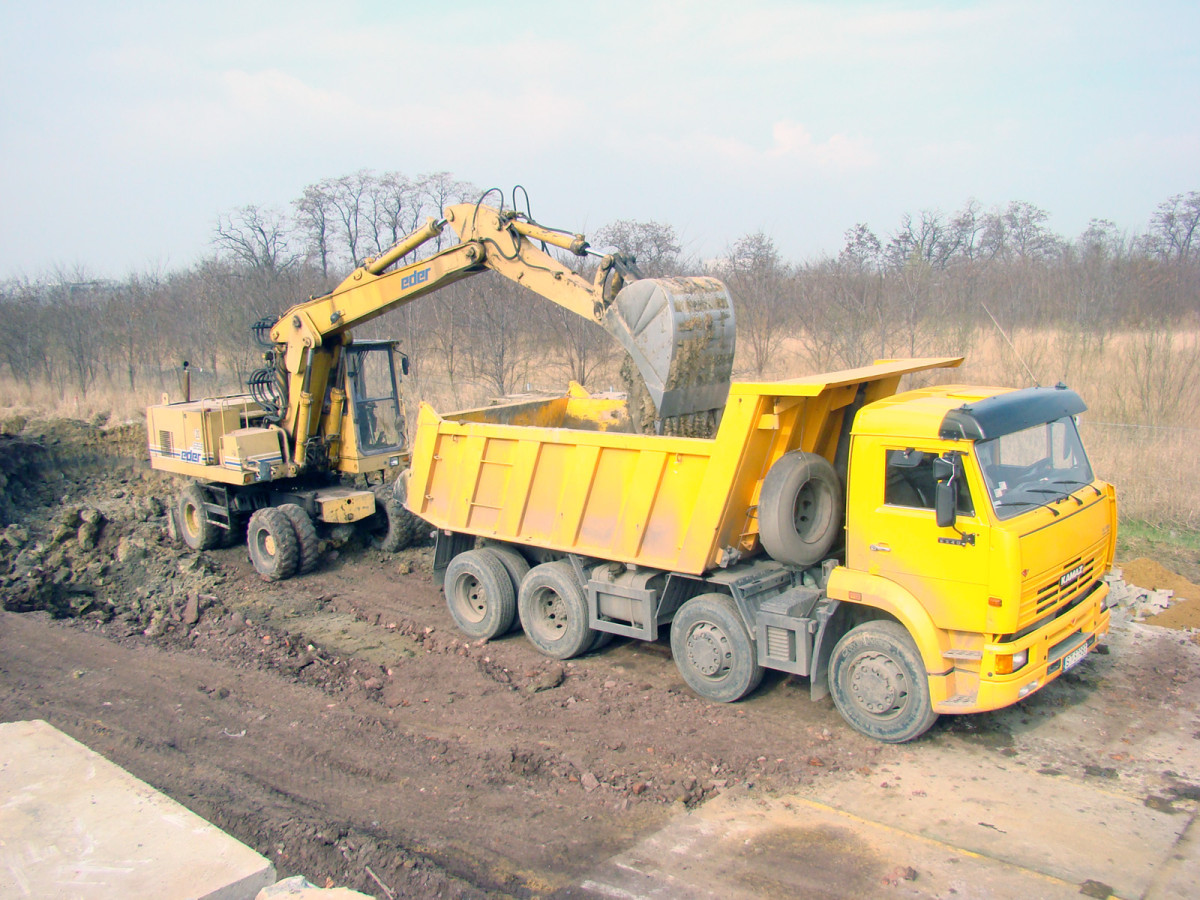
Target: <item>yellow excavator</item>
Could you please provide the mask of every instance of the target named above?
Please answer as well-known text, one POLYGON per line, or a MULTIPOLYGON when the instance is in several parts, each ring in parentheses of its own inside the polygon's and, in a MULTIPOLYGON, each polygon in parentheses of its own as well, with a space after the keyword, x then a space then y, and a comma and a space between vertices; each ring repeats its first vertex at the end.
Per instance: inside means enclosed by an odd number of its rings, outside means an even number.
POLYGON ((711 277, 643 278, 630 255, 595 253, 582 235, 545 227, 525 213, 481 203, 454 204, 375 258, 368 258, 331 292, 296 305, 276 320, 262 320, 254 327, 268 363, 248 379, 248 394, 164 402, 147 410, 151 467, 189 477, 171 513, 177 537, 193 549, 207 549, 246 537, 251 561, 264 580, 280 580, 315 568, 319 556, 316 523, 367 523, 385 550, 403 549, 422 526, 404 507, 406 478, 387 479, 390 471, 402 472, 409 459, 399 387, 409 363, 393 341, 353 341, 352 328, 468 276, 491 270, 604 327, 622 345, 641 378, 637 385, 644 430, 662 430, 664 423, 692 418, 716 420, 728 396, 735 345, 735 312, 725 285, 711 277), (590 282, 550 255, 549 246, 599 260, 590 282), (411 263, 403 260, 442 234, 447 225, 458 235, 458 243, 411 263), (349 486, 344 476, 361 476, 371 490, 349 486))

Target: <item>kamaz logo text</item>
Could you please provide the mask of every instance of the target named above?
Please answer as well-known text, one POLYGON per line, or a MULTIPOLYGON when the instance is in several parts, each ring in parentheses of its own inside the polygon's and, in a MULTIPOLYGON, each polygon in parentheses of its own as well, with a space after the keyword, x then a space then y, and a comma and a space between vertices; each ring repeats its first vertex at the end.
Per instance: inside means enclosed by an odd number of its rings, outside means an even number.
POLYGON ((1082 574, 1084 570, 1084 566, 1080 565, 1060 576, 1059 584, 1060 588, 1066 587, 1078 579, 1082 574))
POLYGON ((406 290, 427 281, 430 273, 430 266, 404 277, 402 280, 401 289, 406 290))

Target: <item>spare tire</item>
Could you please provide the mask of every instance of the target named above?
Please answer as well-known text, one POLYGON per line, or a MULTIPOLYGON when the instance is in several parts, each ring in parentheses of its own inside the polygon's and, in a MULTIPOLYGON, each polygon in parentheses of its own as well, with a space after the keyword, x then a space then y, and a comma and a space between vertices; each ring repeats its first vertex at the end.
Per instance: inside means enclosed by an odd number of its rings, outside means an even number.
POLYGON ((758 510, 760 543, 770 556, 780 562, 806 567, 822 562, 838 539, 842 527, 843 503, 840 481, 832 465, 822 455, 792 450, 778 459, 768 472, 761 489, 758 510))

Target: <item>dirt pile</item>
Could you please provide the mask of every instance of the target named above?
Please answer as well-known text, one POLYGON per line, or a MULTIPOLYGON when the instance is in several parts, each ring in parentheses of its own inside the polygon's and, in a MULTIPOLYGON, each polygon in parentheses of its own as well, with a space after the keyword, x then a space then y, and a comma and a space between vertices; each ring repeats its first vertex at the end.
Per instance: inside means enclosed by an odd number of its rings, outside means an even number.
POLYGON ((1144 621, 1150 624, 1183 630, 1200 629, 1200 587, 1157 562, 1147 558, 1138 558, 1120 565, 1125 581, 1151 591, 1168 592, 1172 595, 1169 607, 1155 615, 1148 616, 1144 621))
POLYGON ((166 541, 166 502, 170 485, 139 458, 144 442, 144 428, 127 425, 112 429, 76 421, 30 422, 9 420, 0 432, 0 565, 0 596, 5 609, 21 612, 46 610, 56 617, 90 616, 106 620, 116 617, 136 628, 153 634, 172 618, 182 620, 213 600, 220 577, 201 555, 182 551, 166 541))

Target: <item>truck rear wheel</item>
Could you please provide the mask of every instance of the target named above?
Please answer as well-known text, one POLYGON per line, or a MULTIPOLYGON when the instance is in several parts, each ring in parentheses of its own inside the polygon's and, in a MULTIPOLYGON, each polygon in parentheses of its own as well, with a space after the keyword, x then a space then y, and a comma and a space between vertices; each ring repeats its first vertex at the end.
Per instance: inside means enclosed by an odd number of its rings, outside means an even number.
POLYGON ((204 490, 199 484, 190 483, 181 491, 177 506, 180 537, 187 546, 194 550, 207 550, 216 547, 221 540, 223 530, 208 519, 205 504, 206 500, 204 490))
POLYGON ((298 555, 297 574, 305 574, 315 569, 319 561, 319 541, 315 526, 307 512, 297 504, 289 503, 277 507, 287 518, 292 526, 298 545, 298 555))
POLYGON ((251 516, 247 532, 247 540, 250 558, 256 570, 265 581, 285 580, 295 574, 299 560, 299 546, 291 522, 283 512, 276 508, 264 508, 258 510, 251 516))
POLYGON ((801 451, 792 451, 780 457, 769 470, 761 488, 758 512, 760 541, 768 554, 777 561, 805 567, 820 563, 829 553, 840 533, 842 521, 842 494, 839 479, 832 465, 820 455, 801 451))
POLYGON ((487 547, 463 552, 452 559, 445 572, 444 589, 449 611, 460 631, 473 639, 492 639, 510 631, 516 615, 516 596, 512 580, 498 556, 487 547))
POLYGON ((764 670, 758 663, 754 645, 732 598, 725 594, 710 593, 695 597, 685 603, 672 621, 670 636, 672 655, 683 678, 696 693, 707 699, 719 702, 734 702, 754 690, 763 678, 764 670))
POLYGON ((867 736, 889 743, 901 743, 917 738, 932 726, 939 715, 932 710, 927 676, 922 657, 907 630, 897 622, 878 620, 864 623, 849 631, 835 646, 829 662, 829 686, 837 709, 850 725, 867 736))
MULTIPOLYGON (((496 556, 505 568, 513 586, 514 596, 518 594, 523 580, 530 570, 530 564, 516 548, 499 543, 485 545, 485 548, 496 556)), ((518 621, 514 615, 512 627, 516 627, 518 621)))
POLYGON ((596 633, 589 626, 586 599, 569 562, 555 561, 535 566, 523 580, 518 599, 520 621, 528 639, 544 655, 564 661, 591 650, 596 633))

